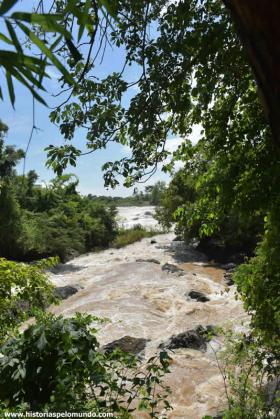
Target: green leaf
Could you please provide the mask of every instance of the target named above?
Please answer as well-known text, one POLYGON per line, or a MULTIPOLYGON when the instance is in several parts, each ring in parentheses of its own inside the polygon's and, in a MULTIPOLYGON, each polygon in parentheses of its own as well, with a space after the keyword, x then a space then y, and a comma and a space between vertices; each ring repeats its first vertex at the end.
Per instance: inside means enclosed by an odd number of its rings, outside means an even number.
POLYGON ((84 24, 80 24, 79 26, 78 37, 78 42, 80 41, 84 32, 85 26, 84 24))
POLYGON ((18 25, 22 30, 30 39, 41 51, 54 65, 63 75, 66 81, 70 84, 74 84, 74 81, 72 77, 67 70, 51 51, 45 44, 42 40, 41 40, 27 27, 21 23, 18 23, 18 25))
POLYGON ((52 51, 56 48, 63 38, 63 36, 61 35, 53 42, 55 43, 51 44, 50 49, 52 51))
POLYGON ((66 39, 66 43, 69 50, 76 63, 81 60, 82 60, 83 57, 82 56, 75 46, 71 40, 66 39))
POLYGON ((71 39, 72 37, 71 33, 65 29, 65 27, 58 22, 63 20, 63 16, 59 14, 42 14, 34 13, 18 12, 14 12, 10 17, 16 20, 23 21, 33 24, 39 24, 45 32, 58 32, 63 35, 67 38, 71 39))
POLYGON ((44 332, 43 332, 40 337, 38 341, 37 342, 37 346, 36 344, 37 348, 41 351, 44 350, 46 346, 48 343, 44 332))
POLYGON ((16 52, 4 50, 0 50, 0 64, 6 67, 6 65, 20 66, 24 65, 29 67, 33 72, 37 72, 39 73, 42 68, 45 67, 44 60, 29 56, 16 52))
MULTIPOLYGON (((42 76, 39 77, 39 79, 36 79, 33 75, 31 71, 27 68, 22 67, 21 70, 20 68, 22 74, 35 86, 44 91, 46 91, 46 90, 42 84, 42 76)), ((44 76, 49 78, 49 77, 46 73, 44 76)))
POLYGON ((6 77, 8 89, 11 102, 13 107, 14 107, 15 99, 15 95, 14 90, 13 83, 11 75, 9 71, 6 71, 6 77))
POLYGON ((0 34, 0 40, 2 40, 2 41, 7 43, 11 45, 13 44, 13 42, 3 34, 1 32, 0 34))
POLYGON ((108 14, 114 18, 114 19, 118 19, 117 18, 118 2, 115 0, 99 0, 99 4, 103 6, 107 10, 108 14))
POLYGON ((82 13, 80 17, 78 18, 78 22, 77 22, 79 26, 78 37, 78 43, 82 37, 84 30, 87 25, 91 23, 91 17, 89 13, 89 11, 91 4, 91 0, 87 0, 82 13))
POLYGON ((12 25, 9 21, 4 22, 6 23, 7 28, 12 40, 12 42, 18 52, 23 53, 22 48, 19 41, 18 40, 17 36, 14 29, 12 25))
POLYGON ((25 79, 19 72, 18 70, 12 67, 10 68, 9 69, 10 73, 22 84, 26 86, 30 91, 36 100, 46 106, 48 106, 47 105, 43 98, 36 92, 32 86, 28 84, 28 83, 25 79))
POLYGON ((19 0, 3 0, 0 7, 0 15, 2 15, 9 11, 17 2, 19 0))

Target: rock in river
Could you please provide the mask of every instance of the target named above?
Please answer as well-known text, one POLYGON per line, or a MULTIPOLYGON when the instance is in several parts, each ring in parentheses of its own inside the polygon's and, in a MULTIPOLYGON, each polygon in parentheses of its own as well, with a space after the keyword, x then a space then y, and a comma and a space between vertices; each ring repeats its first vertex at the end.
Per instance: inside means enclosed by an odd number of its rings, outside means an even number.
POLYGON ((194 291, 194 290, 192 291, 188 294, 187 294, 190 298, 195 300, 199 302, 206 302, 211 300, 203 293, 198 291, 194 291))
POLYGON ((144 350, 148 341, 147 339, 141 338, 136 338, 129 336, 124 336, 124 337, 109 343, 102 347, 102 348, 105 353, 109 353, 113 352, 117 348, 125 352, 129 353, 138 354, 144 350))
POLYGON ((159 348, 169 349, 173 349, 186 348, 198 350, 202 351, 206 351, 207 347, 207 343, 209 339, 208 333, 214 330, 213 326, 206 326, 206 328, 200 325, 195 328, 195 329, 184 332, 177 335, 174 335, 169 338, 167 342, 160 344, 159 348))
POLYGON ((136 259, 136 261, 137 263, 146 262, 158 264, 160 264, 160 260, 159 262, 158 260, 153 258, 144 259, 138 258, 140 259, 136 259))
POLYGON ((55 297, 62 299, 66 299, 78 292, 81 287, 77 286, 69 285, 65 286, 57 287, 54 289, 54 293, 55 297))
POLYGON ((162 267, 162 270, 167 272, 170 273, 177 273, 179 277, 185 274, 185 271, 177 266, 169 263, 165 263, 162 267))

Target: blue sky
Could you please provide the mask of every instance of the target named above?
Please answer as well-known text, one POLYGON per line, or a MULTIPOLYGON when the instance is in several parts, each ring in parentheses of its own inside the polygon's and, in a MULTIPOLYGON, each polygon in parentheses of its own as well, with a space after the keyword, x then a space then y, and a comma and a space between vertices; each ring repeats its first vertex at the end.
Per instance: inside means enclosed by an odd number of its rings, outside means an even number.
MULTIPOLYGON (((127 147, 111 143, 107 149, 98 151, 90 155, 79 158, 76 169, 70 166, 68 172, 74 173, 80 178, 79 188, 80 192, 84 194, 124 196, 132 193, 133 188, 130 189, 120 186, 114 189, 105 190, 103 181, 101 167, 105 162, 119 159, 129 154, 129 150, 127 147)), ((26 171, 33 169, 39 174, 41 182, 47 182, 54 177, 54 173, 45 167, 46 157, 46 153, 43 149, 50 144, 58 145, 63 143, 63 139, 57 127, 49 121, 49 116, 50 110, 36 101, 35 112, 35 123, 39 130, 34 133, 32 141, 30 145, 26 160, 26 171)), ((0 117, 9 127, 7 142, 23 149, 27 148, 26 147, 32 126, 32 97, 27 89, 15 82, 16 98, 15 111, 12 107, 9 101, 7 93, 4 88, 4 101, 0 103, 1 108, 0 117)), ((122 68, 124 60, 124 52, 120 49, 111 50, 108 46, 102 65, 97 67, 95 71, 95 75, 102 77, 114 71, 118 71, 122 68)), ((57 79, 58 75, 54 69, 50 69, 51 80, 46 81, 45 85, 47 92, 44 97, 50 107, 60 104, 64 97, 59 98, 53 98, 51 94, 58 93, 58 88, 57 79)), ((85 150, 85 131, 81 130, 75 134, 74 142, 80 149, 85 150)), ((169 181, 169 176, 159 170, 147 184, 152 184, 159 180, 169 181)), ((128 67, 126 71, 126 78, 130 81, 137 80, 138 72, 136 67, 128 67)), ((177 138, 168 139, 168 149, 173 152, 181 140, 177 138)), ((5 77, 3 72, 0 72, 0 80, 1 86, 5 85, 5 77)), ((193 135, 193 141, 197 138, 199 129, 195 129, 193 135)), ((22 173, 22 162, 18 168, 19 173, 22 173)), ((2 44, 0 48, 4 48, 2 44)))

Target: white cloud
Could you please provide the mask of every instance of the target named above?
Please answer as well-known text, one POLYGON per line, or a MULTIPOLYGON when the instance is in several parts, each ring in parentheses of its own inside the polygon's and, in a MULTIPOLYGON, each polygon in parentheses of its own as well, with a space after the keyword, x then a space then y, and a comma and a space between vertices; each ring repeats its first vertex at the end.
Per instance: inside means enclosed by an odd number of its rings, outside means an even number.
POLYGON ((197 143, 201 136, 202 126, 199 124, 194 124, 192 128, 192 132, 189 137, 189 138, 194 146, 197 143))
POLYGON ((185 140, 181 137, 175 137, 167 139, 165 147, 166 150, 172 153, 175 152, 182 143, 185 140))

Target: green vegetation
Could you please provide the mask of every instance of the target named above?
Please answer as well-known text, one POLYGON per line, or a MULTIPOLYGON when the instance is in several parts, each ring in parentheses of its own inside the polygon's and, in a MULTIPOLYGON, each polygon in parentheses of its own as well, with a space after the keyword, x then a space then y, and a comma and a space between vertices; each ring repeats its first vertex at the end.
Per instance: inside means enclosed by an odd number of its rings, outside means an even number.
POLYGON ((89 195, 89 197, 100 203, 108 205, 109 204, 117 206, 140 206, 159 205, 161 197, 166 188, 166 184, 162 181, 157 181, 154 185, 150 185, 145 187, 144 192, 139 190, 135 187, 132 196, 122 197, 95 196, 89 195))
POLYGON ((78 254, 99 248, 107 247, 116 236, 115 208, 111 206, 106 206, 88 197, 81 196, 76 190, 79 181, 72 175, 63 175, 52 180, 48 186, 36 185, 38 177, 34 171, 30 171, 26 176, 18 176, 14 168, 19 160, 23 156, 23 152, 10 146, 5 146, 3 137, 0 141, 0 182, 1 186, 0 203, 0 255, 7 258, 19 260, 32 260, 44 257, 57 256, 63 261, 78 254))
POLYGON ((79 63, 83 71, 80 75, 81 80, 90 66, 88 62, 84 65, 80 63, 83 58, 79 48, 74 45, 83 41, 89 44, 88 49, 83 49, 86 56, 86 61, 90 61, 90 55, 95 36, 92 36, 99 24, 99 17, 96 12, 102 15, 116 17, 117 3, 113 2, 108 3, 107 0, 100 0, 96 3, 73 1, 62 1, 58 0, 50 4, 45 5, 43 1, 29 5, 29 10, 23 11, 21 7, 17 12, 14 8, 20 0, 3 0, 0 5, 0 17, 4 24, 0 34, 1 42, 5 44, 5 49, 0 50, 0 66, 6 77, 5 83, 1 82, 0 91, 0 100, 3 100, 2 84, 6 84, 10 100, 14 107, 16 96, 13 80, 15 80, 28 89, 36 100, 46 105, 42 92, 46 91, 44 84, 45 79, 50 77, 47 70, 48 66, 53 65, 61 76, 60 82, 63 87, 67 85, 71 90, 76 82, 72 73, 73 67, 79 63), (67 66, 62 62, 61 57, 67 50, 68 54, 67 66), (73 25, 77 22, 79 29, 73 37, 73 25), (23 35, 26 39, 23 46, 22 37, 23 35))
POLYGON ((43 310, 55 301, 53 293, 53 287, 44 270, 54 266, 58 261, 54 258, 40 261, 35 264, 31 265, 9 261, 0 257, 0 320, 1 324, 0 335, 0 342, 10 334, 14 332, 21 323, 33 315, 39 310, 43 310))
POLYGON ((0 416, 12 412, 24 412, 32 410, 41 412, 80 411, 111 412, 125 418, 131 417, 131 412, 144 409, 152 417, 157 418, 163 409, 170 410, 167 398, 170 390, 163 383, 163 376, 168 373, 169 357, 164 351, 157 357, 151 358, 144 367, 135 356, 117 351, 111 354, 104 354, 100 348, 95 335, 97 331, 90 326, 97 318, 77 314, 74 319, 65 319, 45 313, 46 308, 57 301, 54 296, 54 288, 47 276, 46 270, 76 254, 110 246, 121 247, 144 237, 150 237, 158 231, 148 231, 139 226, 127 231, 118 229, 115 221, 116 211, 114 206, 90 196, 84 198, 76 190, 78 182, 74 175, 59 175, 46 186, 37 185, 38 175, 32 170, 25 176, 19 176, 14 168, 24 153, 10 146, 5 146, 3 138, 8 129, 3 123, 0 128, 0 255, 0 271, 0 416), (35 323, 19 333, 20 325, 34 315, 35 323), (6 258, 33 262, 28 264, 11 261, 6 258), (57 256, 43 260, 47 256, 57 256))
POLYGON ((120 229, 119 228, 117 237, 113 240, 112 246, 116 248, 120 248, 128 245, 140 240, 144 238, 151 237, 162 232, 162 230, 152 229, 148 229, 144 228, 140 225, 137 225, 129 229, 120 229))
MULTIPOLYGON (((224 333, 226 345, 222 352, 216 355, 219 364, 219 368, 223 378, 228 404, 228 409, 224 412, 220 414, 223 419, 233 419, 242 418, 246 419, 267 418, 278 418, 280 410, 279 397, 279 381, 274 378, 278 376, 277 365, 271 361, 271 356, 270 351, 266 351, 253 336, 244 336, 244 334, 235 334, 229 331, 224 333)), ((212 416, 206 416, 202 419, 212 419, 212 416)))
POLYGON ((113 412, 123 418, 130 418, 132 412, 139 409, 147 411, 152 418, 158 418, 161 409, 171 409, 166 399, 170 390, 162 382, 163 375, 168 372, 169 362, 169 357, 166 352, 161 352, 158 357, 152 358, 147 362, 144 370, 139 368, 139 361, 132 355, 123 353, 117 350, 110 354, 103 353, 100 349, 95 334, 97 330, 91 327, 92 322, 98 322, 95 317, 78 314, 74 318, 66 319, 48 314, 39 316, 35 325, 31 326, 21 334, 7 341, 0 349, 2 356, 0 360, 0 393, 3 401, 0 407, 0 412, 31 411, 56 412, 75 411, 113 412))
MULTIPOLYGON (((251 359, 251 349, 259 362, 251 368, 257 375, 249 391, 242 373, 238 384, 231 379, 234 397, 224 417, 265 418, 274 413, 257 394, 258 374, 272 380, 279 377, 280 298, 279 294, 280 250, 280 204, 279 99, 278 79, 275 75, 273 49, 265 48, 270 37, 259 28, 262 19, 244 19, 257 24, 240 35, 246 34, 245 50, 241 44, 229 10, 238 11, 233 2, 216 0, 167 2, 162 0, 154 0, 146 3, 127 0, 90 2, 54 1, 48 16, 36 13, 5 16, 18 1, 4 0, 0 6, 0 13, 6 23, 8 35, 1 33, 1 38, 13 51, 0 51, 1 65, 4 69, 11 102, 15 100, 12 77, 29 88, 37 99, 41 100, 32 86, 41 89, 47 63, 52 62, 63 76, 61 82, 72 86, 68 101, 51 112, 50 120, 59 125, 65 142, 62 146, 48 146, 48 165, 59 175, 48 188, 36 187, 34 172, 23 178, 16 175, 14 168, 22 152, 4 146, 2 139, 0 145, 0 254, 10 258, 24 259, 55 255, 65 259, 71 254, 105 246, 115 238, 114 211, 76 193, 76 184, 70 176, 61 176, 68 164, 75 166, 77 158, 83 153, 69 142, 80 127, 87 129, 86 142, 90 151, 105 148, 111 140, 129 147, 132 155, 103 165, 105 185, 116 186, 122 174, 126 187, 152 175, 160 164, 170 155, 166 146, 167 137, 180 136, 184 141, 164 169, 172 172, 176 161, 181 161, 185 167, 174 177, 168 190, 164 192, 157 216, 166 227, 175 220, 177 231, 187 239, 198 238, 202 241, 216 240, 224 247, 231 247, 238 253, 251 256, 237 270, 234 278, 245 307, 251 316, 252 338, 255 348, 244 344, 245 355, 251 359), (96 63, 90 56, 98 30, 101 37, 96 56, 103 50, 103 40, 123 50, 125 63, 121 71, 97 78, 94 74, 96 63), (42 55, 41 59, 25 55, 10 20, 23 33, 42 55), (77 33, 78 43, 82 41, 85 32, 90 55, 84 61, 75 46, 70 32, 77 33), (245 51, 249 53, 266 107, 269 124, 257 93, 257 87, 245 51), (197 146, 190 143, 190 136, 195 124, 202 128, 197 146), (126 80, 125 66, 134 66, 137 80, 126 80), (67 71, 60 63, 62 53, 67 57, 67 71), (132 97, 126 107, 124 98, 132 97), (240 393, 242 386, 247 392, 240 393)), ((235 365, 242 366, 243 359, 236 357, 233 361, 235 365)), ((236 25, 244 29, 244 21, 236 25)))

